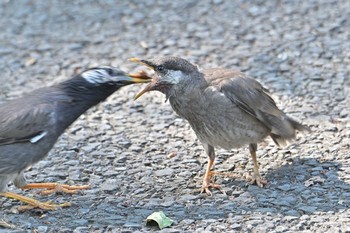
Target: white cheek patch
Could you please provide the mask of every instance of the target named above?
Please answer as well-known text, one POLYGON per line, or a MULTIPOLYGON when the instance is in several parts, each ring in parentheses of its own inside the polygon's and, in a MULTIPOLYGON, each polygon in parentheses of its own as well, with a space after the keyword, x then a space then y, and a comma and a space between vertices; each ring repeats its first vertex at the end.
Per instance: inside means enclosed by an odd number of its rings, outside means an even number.
POLYGON ((90 83, 95 84, 106 83, 104 82, 112 81, 112 77, 103 69, 92 69, 94 70, 85 71, 82 75, 83 78, 90 83))
POLYGON ((176 71, 172 70, 167 73, 167 74, 164 78, 164 80, 168 81, 170 83, 174 84, 178 84, 184 77, 182 72, 180 71, 176 71))

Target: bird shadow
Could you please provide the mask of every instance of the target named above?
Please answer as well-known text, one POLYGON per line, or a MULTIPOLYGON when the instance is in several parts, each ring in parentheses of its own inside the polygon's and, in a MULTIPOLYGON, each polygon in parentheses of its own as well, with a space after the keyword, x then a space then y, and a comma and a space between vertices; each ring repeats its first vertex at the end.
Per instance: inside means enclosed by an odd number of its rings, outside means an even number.
MULTIPOLYGON (((296 158, 290 163, 282 166, 276 169, 272 169, 268 171, 265 177, 269 182, 265 188, 261 188, 255 185, 247 185, 247 181, 230 181, 223 184, 243 190, 241 194, 238 192, 237 196, 233 200, 234 203, 244 209, 243 205, 249 200, 248 205, 250 211, 263 212, 278 213, 285 216, 299 216, 305 214, 312 214, 318 212, 327 212, 331 211, 336 212, 349 208, 350 204, 350 185, 339 178, 339 173, 342 169, 340 163, 332 161, 320 161, 314 158, 296 158)), ((232 191, 228 193, 234 196, 236 192, 232 191)))
MULTIPOLYGON (((58 212, 47 213, 51 222, 58 221, 66 221, 66 226, 72 228, 90 223, 98 227, 103 227, 108 225, 147 229, 144 221, 147 216, 156 211, 162 211, 175 221, 175 225, 188 226, 197 221, 215 221, 233 216, 252 214, 267 214, 298 217, 304 215, 310 215, 322 212, 338 212, 348 209, 350 205, 350 185, 342 180, 340 175, 342 168, 340 162, 330 161, 322 161, 312 158, 296 158, 289 163, 274 169, 270 169, 264 177, 269 181, 268 185, 264 188, 249 184, 246 180, 241 180, 229 178, 223 179, 219 178, 227 194, 221 194, 218 190, 213 191, 213 196, 209 197, 205 194, 192 193, 186 197, 186 190, 190 189, 189 185, 183 189, 185 185, 173 192, 176 197, 168 206, 161 197, 165 195, 164 190, 158 190, 159 198, 158 202, 153 204, 151 198, 142 199, 138 198, 132 199, 128 193, 118 198, 114 195, 97 203, 86 201, 84 196, 81 197, 82 201, 77 202, 76 206, 58 212), (71 217, 73 212, 77 217, 72 222, 71 217), (141 202, 147 203, 141 206, 141 202)), ((29 216, 33 216, 32 212, 21 215, 8 215, 8 219, 15 222, 25 222, 29 216)), ((41 218, 32 219, 30 227, 44 224, 41 218)), ((192 187, 198 186, 189 181, 192 187)))
MULTIPOLYGON (((249 184, 245 179, 224 179, 221 183, 227 195, 226 197, 218 191, 214 191, 212 197, 207 197, 206 194, 202 194, 200 199, 184 206, 178 206, 182 212, 182 217, 176 216, 179 222, 183 220, 187 222, 187 219, 201 220, 210 219, 224 219, 231 215, 232 216, 251 214, 268 214, 295 217, 299 217, 303 215, 310 215, 329 212, 332 213, 344 211, 350 207, 350 184, 341 180, 338 173, 342 172, 342 168, 340 162, 330 161, 323 161, 313 158, 296 158, 291 162, 275 169, 270 169, 264 177, 269 181, 268 185, 263 188, 249 184)), ((174 215, 174 206, 166 208, 162 209, 174 215)))

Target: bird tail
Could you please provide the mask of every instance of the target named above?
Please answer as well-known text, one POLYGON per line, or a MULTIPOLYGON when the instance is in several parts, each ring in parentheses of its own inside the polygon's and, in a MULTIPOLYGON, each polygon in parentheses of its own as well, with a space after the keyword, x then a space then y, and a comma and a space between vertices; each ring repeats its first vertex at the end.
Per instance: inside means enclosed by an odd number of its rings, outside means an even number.
POLYGON ((296 136, 296 131, 303 133, 307 132, 311 132, 311 129, 309 127, 305 126, 283 114, 283 116, 279 116, 267 115, 262 114, 259 116, 263 117, 263 119, 266 124, 271 130, 271 131, 270 135, 276 145, 281 146, 286 146, 286 145, 294 140, 296 136))

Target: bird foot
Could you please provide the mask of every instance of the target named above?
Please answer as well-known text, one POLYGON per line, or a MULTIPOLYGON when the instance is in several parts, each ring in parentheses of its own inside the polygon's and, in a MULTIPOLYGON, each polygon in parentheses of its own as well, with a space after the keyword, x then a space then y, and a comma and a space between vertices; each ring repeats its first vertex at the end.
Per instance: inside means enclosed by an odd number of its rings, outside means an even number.
POLYGON ((202 188, 201 193, 205 192, 208 196, 212 196, 212 192, 208 189, 210 188, 214 188, 219 189, 222 193, 226 195, 226 192, 223 190, 222 190, 221 186, 216 184, 211 183, 205 186, 203 184, 202 188))
POLYGON ((222 189, 220 185, 212 183, 210 178, 218 174, 219 173, 214 171, 210 171, 204 176, 203 181, 203 183, 201 191, 201 193, 205 192, 208 196, 212 196, 212 192, 208 189, 211 188, 219 189, 223 194, 227 195, 226 194, 226 192, 222 189))
POLYGON ((12 229, 15 229, 16 227, 16 226, 7 222, 3 219, 0 219, 0 227, 12 229))
POLYGON ((85 190, 90 188, 90 186, 89 185, 77 186, 72 186, 63 184, 55 183, 30 183, 32 184, 28 184, 20 189, 41 189, 45 188, 48 189, 41 192, 39 193, 42 195, 49 195, 57 192, 60 193, 76 194, 78 191, 79 190, 85 190))
POLYGON ((252 175, 247 174, 246 177, 247 180, 250 181, 251 184, 256 184, 260 187, 262 188, 263 187, 267 184, 267 180, 262 179, 260 175, 255 173, 252 175))
POLYGON ((51 201, 45 202, 41 202, 35 199, 20 195, 15 193, 10 192, 6 192, 4 193, 0 193, 0 195, 17 200, 21 201, 28 204, 29 205, 21 206, 17 209, 21 212, 35 208, 39 208, 45 210, 56 210, 60 207, 67 207, 71 206, 71 204, 67 202, 60 204, 52 204, 52 202, 51 201))
POLYGON ((56 210, 61 207, 67 207, 71 206, 71 203, 67 202, 65 202, 61 204, 52 204, 52 201, 45 202, 41 202, 34 199, 35 201, 35 203, 18 207, 18 211, 21 212, 22 212, 36 208, 38 208, 44 210, 50 211, 56 210))
POLYGON ((204 179, 203 182, 201 193, 205 192, 208 196, 212 196, 212 192, 208 189, 211 188, 219 189, 222 193, 226 195, 226 192, 222 189, 220 185, 212 183, 211 184, 210 177, 207 177, 210 179, 204 179))

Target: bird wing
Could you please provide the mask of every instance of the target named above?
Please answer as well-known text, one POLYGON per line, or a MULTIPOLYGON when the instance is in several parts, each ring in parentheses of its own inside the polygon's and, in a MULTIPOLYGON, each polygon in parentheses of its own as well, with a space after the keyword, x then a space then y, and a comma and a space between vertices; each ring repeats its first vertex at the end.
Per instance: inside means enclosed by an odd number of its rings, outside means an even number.
POLYGON ((210 76, 213 77, 211 81, 212 84, 219 87, 219 90, 233 102, 239 106, 243 110, 253 116, 258 117, 258 111, 271 114, 277 116, 281 116, 285 114, 277 108, 275 101, 271 97, 267 89, 264 88, 259 82, 252 78, 248 77, 244 74, 238 71, 222 69, 213 69, 208 71, 213 74, 210 76))
POLYGON ((278 118, 286 116, 282 111, 277 108, 275 101, 271 97, 268 91, 258 82, 252 78, 248 77, 242 73, 238 71, 222 69, 210 69, 205 71, 205 76, 210 85, 214 86, 237 106, 244 111, 257 119, 267 126, 268 128, 272 129, 273 126, 269 119, 277 117, 278 118))
POLYGON ((270 135, 277 145, 284 145, 295 138, 295 131, 306 132, 310 132, 310 129, 287 116, 284 112, 279 109, 267 90, 257 81, 249 77, 238 71, 222 69, 211 69, 205 71, 204 76, 210 86, 213 86, 227 98, 236 106, 255 118, 272 131, 270 135))
POLYGON ((29 99, 23 99, 12 101, 9 103, 0 106, 0 146, 10 144, 27 142, 36 143, 46 135, 48 129, 54 126, 55 116, 55 111, 53 104, 45 103, 39 103, 35 106, 31 106, 36 102, 34 101, 31 102, 29 97, 29 99))

